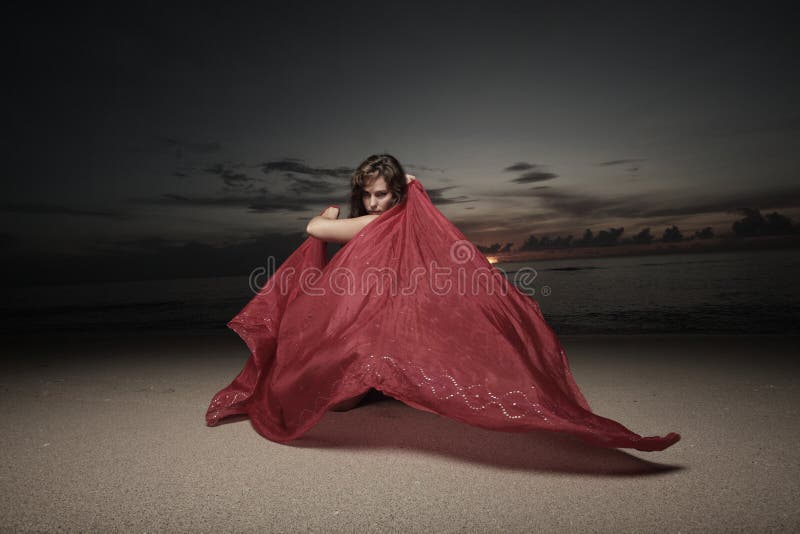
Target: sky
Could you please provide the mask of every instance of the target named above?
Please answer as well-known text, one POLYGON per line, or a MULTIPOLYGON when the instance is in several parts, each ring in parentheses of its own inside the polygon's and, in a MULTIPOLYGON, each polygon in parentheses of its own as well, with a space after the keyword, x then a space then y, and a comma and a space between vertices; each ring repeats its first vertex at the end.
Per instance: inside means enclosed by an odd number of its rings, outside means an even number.
POLYGON ((347 204, 349 173, 370 154, 389 152, 420 180, 439 209, 475 244, 523 243, 527 236, 581 235, 585 229, 624 228, 627 237, 649 226, 655 236, 674 223, 686 234, 710 225, 718 235, 728 233, 742 207, 778 212, 800 219, 800 78, 796 14, 770 1, 746 5, 679 3, 434 2, 428 3, 331 2, 315 6, 263 2, 168 5, 152 2, 117 5, 19 6, 9 10, 5 65, 9 70, 7 163, 0 209, 0 242, 6 281, 158 277, 245 274, 270 254, 282 259, 303 241, 306 222, 329 204, 347 204))

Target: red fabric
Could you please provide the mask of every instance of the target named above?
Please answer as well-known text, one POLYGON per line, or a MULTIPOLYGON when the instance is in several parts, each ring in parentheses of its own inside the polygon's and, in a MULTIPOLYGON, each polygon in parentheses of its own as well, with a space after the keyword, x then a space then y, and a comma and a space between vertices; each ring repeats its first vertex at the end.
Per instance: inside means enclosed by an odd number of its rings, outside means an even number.
POLYGON ((310 429, 333 405, 374 388, 413 407, 489 429, 518 432, 544 430, 567 432, 598 446, 633 448, 644 451, 662 450, 680 440, 678 433, 643 438, 612 420, 593 414, 571 375, 564 350, 542 315, 537 303, 514 287, 432 204, 419 179, 410 183, 406 200, 380 215, 327 261, 324 242, 310 236, 276 271, 259 293, 228 324, 246 343, 252 355, 233 382, 214 396, 205 418, 210 427, 231 415, 246 414, 259 434, 278 442, 295 439, 310 429))

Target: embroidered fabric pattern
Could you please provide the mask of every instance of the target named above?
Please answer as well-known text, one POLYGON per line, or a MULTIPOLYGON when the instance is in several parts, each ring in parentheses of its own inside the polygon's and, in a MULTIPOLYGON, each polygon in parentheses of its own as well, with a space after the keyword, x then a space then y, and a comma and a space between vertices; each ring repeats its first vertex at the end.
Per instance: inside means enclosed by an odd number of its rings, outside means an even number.
MULTIPOLYGON (((441 401, 456 398, 460 399, 472 410, 477 412, 485 410, 491 406, 496 406, 504 416, 510 419, 518 419, 535 414, 544 421, 549 421, 540 403, 531 401, 525 393, 518 389, 499 395, 492 393, 486 385, 476 384, 465 386, 460 385, 452 375, 446 373, 440 378, 435 378, 428 375, 423 368, 409 361, 402 364, 390 356, 386 355, 379 358, 383 361, 389 363, 395 371, 400 373, 418 388, 428 388, 435 399, 441 401)), ((371 369, 375 365, 370 362, 376 358, 371 354, 366 368, 371 369)), ((530 387, 535 390, 535 386, 530 387)))

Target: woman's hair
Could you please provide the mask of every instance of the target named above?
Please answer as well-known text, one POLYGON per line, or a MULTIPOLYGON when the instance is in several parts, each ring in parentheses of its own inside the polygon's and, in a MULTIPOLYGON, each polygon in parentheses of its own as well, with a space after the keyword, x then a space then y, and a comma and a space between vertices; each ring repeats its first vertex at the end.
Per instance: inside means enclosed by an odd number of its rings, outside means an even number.
POLYGON ((368 214, 362 199, 364 186, 368 186, 381 175, 384 179, 388 190, 393 196, 392 206, 404 201, 406 197, 407 187, 405 172, 399 162, 392 156, 388 154, 371 155, 357 167, 351 178, 350 218, 368 214))

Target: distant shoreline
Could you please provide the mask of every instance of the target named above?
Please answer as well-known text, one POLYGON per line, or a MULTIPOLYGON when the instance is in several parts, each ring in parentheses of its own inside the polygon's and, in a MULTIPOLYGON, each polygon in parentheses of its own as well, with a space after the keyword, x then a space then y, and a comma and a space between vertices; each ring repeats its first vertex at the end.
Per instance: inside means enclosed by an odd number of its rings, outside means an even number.
POLYGON ((701 253, 724 252, 748 250, 768 250, 792 248, 800 248, 800 235, 786 235, 780 236, 746 237, 730 237, 685 241, 670 243, 659 242, 648 244, 632 244, 588 247, 570 247, 507 253, 485 253, 487 257, 496 258, 497 263, 523 262, 537 260, 554 260, 627 256, 640 256, 685 253, 701 253))

